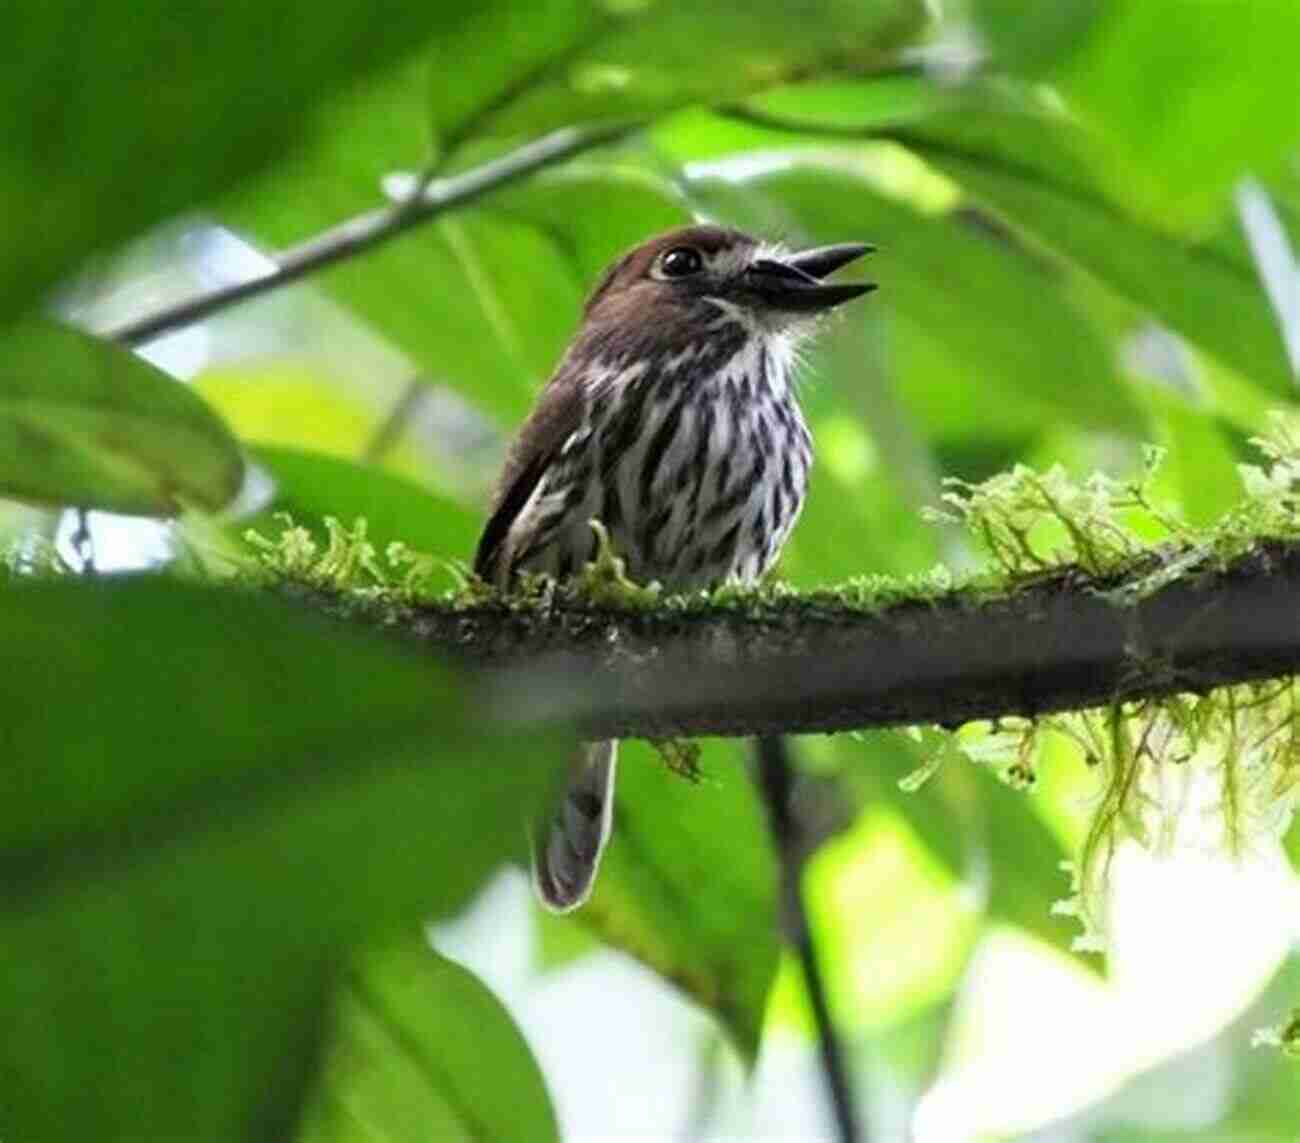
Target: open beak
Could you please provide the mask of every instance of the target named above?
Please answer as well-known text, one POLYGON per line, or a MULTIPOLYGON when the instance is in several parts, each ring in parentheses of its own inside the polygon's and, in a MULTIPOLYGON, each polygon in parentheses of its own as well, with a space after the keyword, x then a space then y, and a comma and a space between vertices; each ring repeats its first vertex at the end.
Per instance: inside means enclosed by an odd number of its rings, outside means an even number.
POLYGON ((786 311, 812 313, 828 310, 867 293, 876 288, 874 283, 825 284, 821 279, 862 256, 871 252, 876 248, 864 243, 846 243, 802 251, 777 259, 759 259, 745 271, 745 285, 767 304, 786 311))

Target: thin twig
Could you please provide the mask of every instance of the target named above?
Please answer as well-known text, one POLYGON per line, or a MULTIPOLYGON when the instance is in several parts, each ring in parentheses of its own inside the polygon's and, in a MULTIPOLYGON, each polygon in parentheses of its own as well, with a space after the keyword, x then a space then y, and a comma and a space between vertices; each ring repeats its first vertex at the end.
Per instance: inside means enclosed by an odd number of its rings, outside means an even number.
POLYGON ((804 904, 801 885, 805 854, 804 836, 793 807, 794 776, 785 739, 779 736, 765 736, 756 740, 760 787, 766 803, 773 840, 780 861, 782 917, 786 933, 798 954, 817 1032, 822 1069, 841 1143, 867 1143, 861 1130, 844 1062, 844 1053, 832 1018, 821 969, 821 960, 804 904))
POLYGON ((538 170, 598 146, 609 144, 631 133, 639 124, 625 122, 588 129, 566 127, 522 146, 509 153, 457 175, 431 182, 414 201, 377 208, 356 216, 280 253, 275 268, 255 278, 210 290, 106 332, 105 336, 131 347, 206 318, 237 303, 283 285, 388 241, 411 227, 456 206, 462 206, 538 170))

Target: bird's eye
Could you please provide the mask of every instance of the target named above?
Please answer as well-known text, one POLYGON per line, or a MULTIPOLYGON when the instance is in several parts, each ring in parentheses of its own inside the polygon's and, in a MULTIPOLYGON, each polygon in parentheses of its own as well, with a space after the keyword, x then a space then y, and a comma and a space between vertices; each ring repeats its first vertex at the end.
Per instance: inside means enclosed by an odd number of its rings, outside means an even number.
POLYGON ((691 247, 675 247, 664 253, 660 263, 662 274, 668 278, 680 278, 695 274, 703 270, 703 260, 699 251, 691 247))

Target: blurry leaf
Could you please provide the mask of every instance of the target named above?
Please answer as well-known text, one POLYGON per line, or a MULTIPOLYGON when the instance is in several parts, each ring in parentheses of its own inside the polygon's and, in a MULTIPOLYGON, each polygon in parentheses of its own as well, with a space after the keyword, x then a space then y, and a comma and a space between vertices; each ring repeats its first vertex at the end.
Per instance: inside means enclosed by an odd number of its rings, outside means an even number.
POLYGON ((1210 525, 1239 503, 1243 492, 1237 456, 1213 417, 1190 405, 1164 386, 1152 385, 1148 394, 1157 431, 1157 442, 1168 451, 1157 475, 1155 491, 1179 506, 1184 517, 1193 524, 1202 527, 1210 525))
POLYGON ((567 67, 582 49, 595 44, 618 21, 619 6, 584 0, 531 0, 523 5, 515 0, 486 0, 476 5, 452 32, 440 39, 432 66, 427 69, 430 119, 440 147, 450 149, 472 137, 497 110, 534 85, 564 74, 567 67))
POLYGON ((629 166, 573 164, 538 176, 526 185, 506 189, 491 201, 491 211, 532 224, 553 239, 571 260, 585 286, 591 286, 614 259, 652 234, 691 222, 691 213, 679 194, 662 179, 629 166))
POLYGON ((1087 170, 1077 127, 1063 117, 1002 100, 981 99, 959 113, 947 114, 911 126, 899 136, 909 147, 1001 215, 1012 226, 1074 262, 1126 298, 1273 392, 1288 393, 1292 384, 1282 336, 1248 259, 1239 253, 1182 239, 1171 229, 1161 229, 1135 218, 1099 189, 1087 170))
POLYGON ((323 94, 453 28, 471 10, 469 5, 337 2, 325 5, 288 0, 226 5, 177 5, 165 0, 146 0, 129 8, 54 0, 47 4, 10 7, 5 16, 6 67, 0 73, 0 107, 4 107, 4 129, 0 131, 0 215, 10 221, 0 251, 0 311, 31 307, 53 282, 93 251, 102 250, 170 214, 193 208, 264 164, 279 159, 304 126, 305 116, 323 94))
POLYGON ((318 452, 348 458, 360 455, 379 422, 379 414, 349 396, 321 372, 278 360, 221 366, 199 373, 192 387, 216 409, 242 441, 307 448, 318 452))
MULTIPOLYGON (((767 197, 798 227, 798 240, 828 242, 858 239, 877 240, 886 248, 873 259, 871 276, 881 283, 881 292, 866 304, 886 306, 924 329, 981 378, 984 402, 993 408, 1006 401, 1032 407, 1042 417, 1068 415, 1081 425, 1134 430, 1142 424, 1138 407, 1118 376, 1107 345, 1065 297, 1049 269, 1032 260, 1014 244, 948 216, 922 215, 877 193, 868 181, 837 167, 798 163, 744 180, 743 190, 767 197)), ((696 188, 720 209, 753 213, 734 189, 708 182, 696 188)))
POLYGON ((1295 54, 1300 41, 1300 5, 1274 2, 1245 6, 1231 3, 1177 0, 1131 0, 1100 5, 1088 36, 1057 72, 1058 82, 1089 128, 1097 150, 1096 165, 1102 183, 1151 218, 1181 217, 1193 222, 1208 219, 1221 210, 1235 180, 1248 169, 1268 174, 1300 140, 1300 100, 1297 96, 1295 54))
POLYGON ((173 515, 187 503, 214 511, 237 494, 244 469, 238 445, 217 416, 187 388, 122 348, 52 322, 32 320, 0 331, 0 494, 47 504, 80 506, 141 515, 173 515))
POLYGON ((746 106, 796 126, 804 122, 815 128, 849 128, 860 131, 899 125, 936 113, 962 101, 958 90, 937 83, 928 76, 909 72, 887 73, 849 80, 823 80, 781 87, 756 95, 746 102, 746 106))
POLYGON ((379 1137, 391 1143, 423 1143, 427 1140, 559 1140, 558 1130, 541 1073, 520 1032, 499 1000, 467 969, 434 953, 423 940, 409 939, 365 956, 348 977, 335 1002, 334 1025, 326 1065, 298 1136, 305 1143, 366 1143, 379 1137))
POLYGON ((1019 71, 1032 75, 1041 73, 1071 56, 1089 35, 1103 5, 1099 0, 1055 0, 1051 3, 1027 3, 1023 0, 974 0, 972 7, 976 22, 993 53, 994 61, 1000 68, 1019 71))
POLYGON ((893 810, 870 806, 851 830, 825 844, 810 862, 804 879, 810 914, 832 968, 832 978, 840 995, 833 1000, 834 1010, 856 1029, 879 1028, 909 1019, 952 993, 963 970, 979 930, 979 913, 969 894, 893 810))
MULTIPOLYGON (((645 119, 686 104, 719 102, 823 71, 864 71, 889 61, 891 53, 916 35, 925 21, 925 7, 917 0, 876 0, 868 5, 851 0, 726 0, 705 5, 676 0, 629 3, 616 0, 580 5, 550 2, 547 8, 560 13, 540 41, 506 49, 516 59, 517 71, 512 83, 500 75, 491 77, 489 112, 479 116, 478 134, 499 136, 536 135, 562 125, 621 119, 645 119)), ((489 9, 464 30, 460 54, 490 45, 499 54, 502 35, 528 34, 524 28, 511 29, 500 15, 489 9)), ((511 17, 509 23, 535 24, 531 17, 511 17)), ((438 83, 439 98, 445 100, 443 83, 438 83)))
POLYGON ((18 585, 0 593, 0 716, 7 760, 0 774, 0 853, 7 893, 0 925, 0 1007, 7 1031, 0 1052, 0 1134, 14 1139, 284 1139, 313 1060, 330 979, 351 944, 378 930, 459 907, 502 858, 520 848, 519 821, 550 784, 542 743, 534 766, 520 767, 492 740, 490 717, 472 708, 446 671, 422 657, 264 595, 199 588, 151 578, 18 585))
POLYGON ((715 1013, 744 1057, 753 1061, 777 958, 776 873, 762 810, 736 743, 703 742, 702 781, 693 784, 669 772, 643 742, 620 743, 619 787, 613 836, 592 899, 575 915, 609 943, 630 953, 715 1013))
POLYGON ((360 516, 367 520, 367 536, 381 554, 392 541, 401 541, 414 550, 443 557, 470 560, 481 523, 477 515, 446 498, 405 479, 372 467, 315 453, 279 447, 267 446, 253 448, 252 457, 269 471, 277 486, 272 502, 254 518, 240 521, 239 529, 255 528, 269 535, 279 531, 274 514, 287 511, 297 524, 323 534, 323 518, 331 515, 348 527, 360 516))
POLYGON ((1057 83, 1085 128, 1091 167, 1112 194, 1158 224, 1202 223, 1222 209, 1231 185, 1248 169, 1267 174, 1300 140, 1300 105, 1295 92, 1294 49, 1300 41, 1300 12, 1293 4, 1275 3, 1246 7, 1232 3, 1141 0, 1102 4, 1095 0, 1060 0, 1052 4, 1027 5, 1013 0, 977 0, 974 14, 1002 67, 1057 83))
MULTIPOLYGON (((778 565, 779 575, 798 587, 812 588, 866 573, 910 574, 933 565, 938 555, 936 530, 922 521, 918 511, 903 500, 895 476, 882 466, 879 450, 860 418, 844 410, 852 399, 814 381, 804 389, 802 398, 816 450, 807 499, 799 521, 778 565)), ((834 376, 829 383, 871 383, 873 378, 834 376)))

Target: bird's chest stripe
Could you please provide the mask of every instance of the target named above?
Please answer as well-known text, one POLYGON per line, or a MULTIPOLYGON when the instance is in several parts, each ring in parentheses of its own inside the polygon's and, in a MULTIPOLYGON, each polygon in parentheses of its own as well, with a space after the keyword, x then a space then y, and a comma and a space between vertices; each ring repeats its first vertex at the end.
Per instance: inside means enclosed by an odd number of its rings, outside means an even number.
POLYGON ((647 370, 620 386, 606 386, 594 395, 585 424, 566 443, 522 517, 514 566, 564 576, 592 557, 593 539, 587 520, 597 516, 605 525, 635 578, 657 578, 672 588, 688 589, 732 576, 754 579, 769 566, 789 532, 801 506, 810 456, 807 431, 783 377, 773 385, 763 353, 736 353, 723 368, 701 378, 695 370, 666 375, 647 370))

